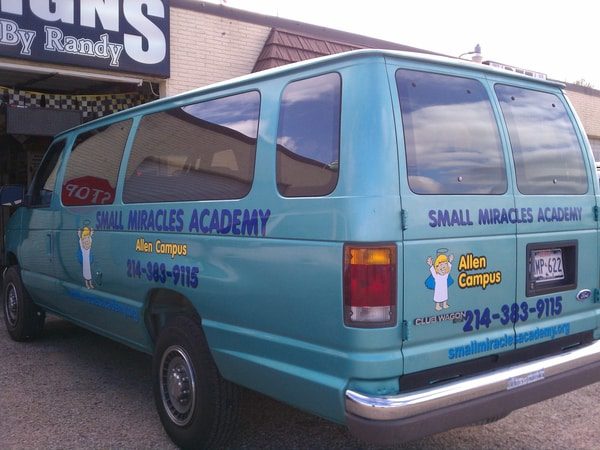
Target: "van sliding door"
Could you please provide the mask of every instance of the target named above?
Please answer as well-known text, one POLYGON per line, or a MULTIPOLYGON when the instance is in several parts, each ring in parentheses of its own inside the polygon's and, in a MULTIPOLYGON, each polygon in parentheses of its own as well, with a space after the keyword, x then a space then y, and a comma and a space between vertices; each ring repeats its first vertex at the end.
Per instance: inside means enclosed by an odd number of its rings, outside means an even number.
POLYGON ((107 330, 106 324, 111 324, 111 330, 119 330, 119 337, 131 342, 138 342, 144 340, 144 332, 138 306, 129 300, 132 289, 122 282, 123 265, 116 261, 130 249, 123 245, 123 209, 117 197, 117 181, 123 153, 133 121, 125 120, 79 133, 74 139, 60 184, 60 198, 62 206, 57 234, 57 276, 60 287, 60 295, 55 299, 56 306, 66 316, 88 327, 107 330))

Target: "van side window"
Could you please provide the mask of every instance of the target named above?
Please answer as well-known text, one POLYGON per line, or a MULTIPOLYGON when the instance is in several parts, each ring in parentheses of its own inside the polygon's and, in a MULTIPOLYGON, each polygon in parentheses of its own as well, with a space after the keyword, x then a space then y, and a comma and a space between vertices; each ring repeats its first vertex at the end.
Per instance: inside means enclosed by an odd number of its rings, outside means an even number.
POLYGON ((132 121, 127 120, 81 134, 77 136, 68 160, 63 182, 61 198, 64 205, 69 206, 98 205, 108 205, 114 203, 118 174, 123 153, 131 127, 132 121))
POLYGON ((497 84, 495 88, 508 129, 515 164, 517 187, 522 194, 538 195, 561 194, 585 194, 588 190, 588 184, 582 152, 573 125, 561 100, 554 94, 497 84))
POLYGON ((507 189, 507 176, 499 132, 490 100, 483 85, 476 80, 452 76, 409 70, 397 70, 396 77, 403 123, 409 187, 416 194, 504 194, 507 189))
POLYGON ((312 196, 321 196, 330 194, 335 188, 338 179, 341 99, 341 77, 336 72, 291 83, 284 89, 282 96, 277 139, 277 184, 279 192, 285 197, 312 196))
POLYGON ((260 104, 260 95, 256 90, 147 115, 141 119, 129 159, 122 198, 125 203, 238 199, 247 195, 253 183, 260 104))
POLYGON ((41 207, 49 206, 51 202, 52 196, 55 188, 56 176, 59 164, 60 156, 65 146, 65 141, 61 140, 53 143, 49 148, 39 168, 29 191, 30 197, 30 206, 41 207))

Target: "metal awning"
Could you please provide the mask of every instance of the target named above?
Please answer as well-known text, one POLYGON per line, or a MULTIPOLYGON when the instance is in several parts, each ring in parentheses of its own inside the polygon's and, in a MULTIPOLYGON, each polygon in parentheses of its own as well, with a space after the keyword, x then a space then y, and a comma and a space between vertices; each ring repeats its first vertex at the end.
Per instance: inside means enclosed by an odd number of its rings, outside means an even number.
POLYGON ((18 64, 0 61, 0 86, 13 89, 42 92, 77 94, 111 93, 130 92, 142 84, 143 80, 140 78, 117 75, 101 74, 60 68, 55 68, 29 64, 18 64))

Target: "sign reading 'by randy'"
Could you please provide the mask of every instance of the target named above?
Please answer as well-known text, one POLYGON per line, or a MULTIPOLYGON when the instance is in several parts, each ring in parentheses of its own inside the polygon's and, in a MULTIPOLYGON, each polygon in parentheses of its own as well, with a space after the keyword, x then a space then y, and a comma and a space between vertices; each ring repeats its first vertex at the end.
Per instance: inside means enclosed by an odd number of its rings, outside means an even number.
POLYGON ((165 77, 169 77, 169 0, 0 0, 0 56, 111 70, 130 72, 165 77))

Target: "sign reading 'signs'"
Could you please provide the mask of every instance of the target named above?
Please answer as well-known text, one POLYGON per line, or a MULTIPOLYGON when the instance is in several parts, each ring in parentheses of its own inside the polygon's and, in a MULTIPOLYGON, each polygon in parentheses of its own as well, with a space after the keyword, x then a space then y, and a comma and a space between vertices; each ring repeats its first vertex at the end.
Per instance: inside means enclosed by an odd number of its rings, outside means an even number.
POLYGON ((145 74, 165 77, 169 77, 169 0, 0 0, 0 55, 15 58, 145 74))

